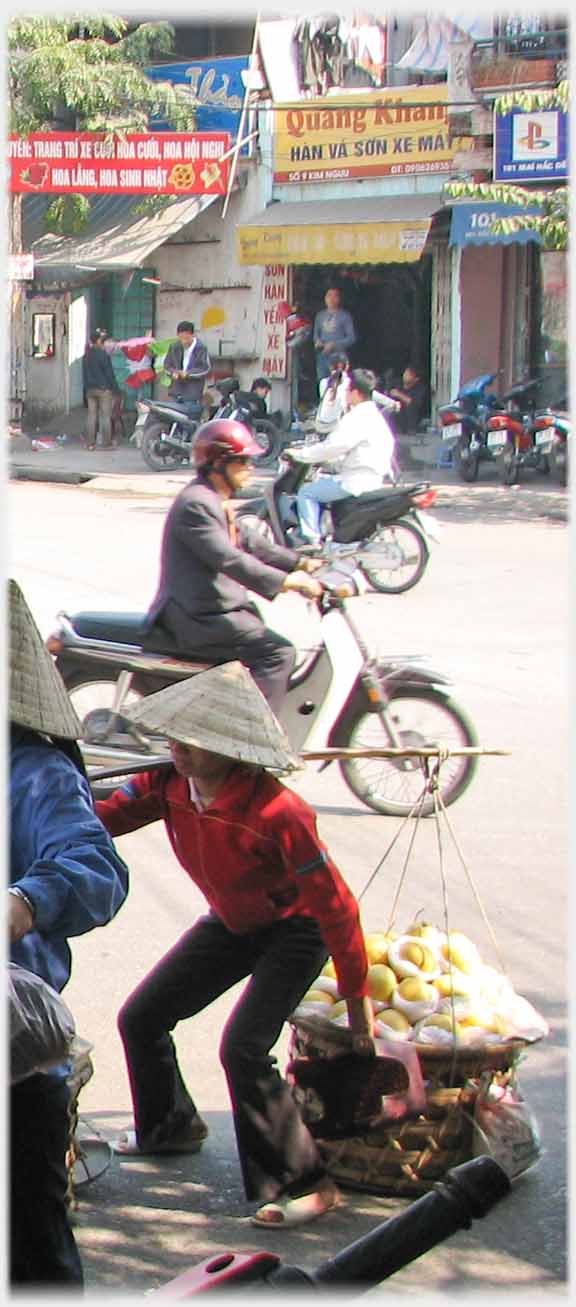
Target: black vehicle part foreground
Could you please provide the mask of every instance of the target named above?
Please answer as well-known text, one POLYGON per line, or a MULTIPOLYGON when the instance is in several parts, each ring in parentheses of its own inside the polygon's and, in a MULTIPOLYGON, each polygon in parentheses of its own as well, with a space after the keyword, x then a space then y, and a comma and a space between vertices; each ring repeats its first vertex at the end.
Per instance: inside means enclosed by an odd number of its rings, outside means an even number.
POLYGON ((277 1254, 262 1252, 251 1254, 220 1253, 179 1276, 150 1295, 178 1301, 212 1288, 222 1290, 245 1287, 249 1284, 280 1291, 291 1289, 327 1291, 331 1293, 340 1288, 362 1293, 377 1285, 461 1229, 469 1228, 473 1220, 483 1218, 512 1188, 505 1171, 489 1157, 481 1156, 448 1171, 430 1192, 419 1198, 406 1209, 347 1247, 313 1271, 282 1264, 277 1254))

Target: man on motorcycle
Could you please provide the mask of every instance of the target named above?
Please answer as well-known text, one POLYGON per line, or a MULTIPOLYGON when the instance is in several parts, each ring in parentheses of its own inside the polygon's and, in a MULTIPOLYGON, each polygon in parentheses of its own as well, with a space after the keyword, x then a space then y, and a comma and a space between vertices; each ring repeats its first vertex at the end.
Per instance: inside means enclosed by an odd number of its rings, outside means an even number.
POLYGON ((179 656, 220 664, 235 658, 245 663, 274 712, 279 712, 295 660, 295 649, 287 639, 265 626, 246 589, 271 600, 280 592, 296 591, 312 599, 322 594, 322 586, 305 572, 316 570, 320 563, 302 558, 298 552, 266 542, 257 532, 247 532, 243 547, 238 543, 232 501, 251 476, 251 458, 260 453, 260 448, 244 425, 231 419, 216 419, 198 428, 191 453, 198 474, 176 497, 166 521, 161 550, 161 572, 158 590, 147 616, 146 648, 176 652, 179 656))
POLYGON ((314 464, 339 463, 336 475, 320 477, 310 482, 305 482, 298 491, 297 504, 301 533, 307 542, 320 543, 320 514, 322 506, 353 495, 359 495, 380 489, 385 478, 393 481, 394 437, 387 422, 372 399, 375 380, 373 373, 362 369, 355 369, 349 373, 348 410, 325 440, 300 448, 288 448, 283 453, 298 461, 314 464))

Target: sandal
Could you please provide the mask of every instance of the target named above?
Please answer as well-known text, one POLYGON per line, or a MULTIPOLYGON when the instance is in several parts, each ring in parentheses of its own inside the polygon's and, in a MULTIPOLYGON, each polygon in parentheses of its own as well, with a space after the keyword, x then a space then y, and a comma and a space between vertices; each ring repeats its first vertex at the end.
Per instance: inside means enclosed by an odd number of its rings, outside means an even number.
POLYGON ((165 1141, 143 1147, 138 1144, 135 1130, 129 1130, 119 1136, 111 1145, 114 1152, 121 1155, 150 1156, 157 1155, 193 1153, 199 1152, 208 1134, 208 1128, 200 1116, 196 1115, 191 1122, 188 1131, 183 1135, 179 1136, 175 1135, 165 1141))
POLYGON ((337 1208, 342 1202, 342 1196, 336 1185, 329 1181, 323 1181, 315 1190, 299 1197, 285 1197, 264 1205, 250 1218, 251 1225, 278 1230, 284 1228, 290 1228, 307 1223, 337 1208))

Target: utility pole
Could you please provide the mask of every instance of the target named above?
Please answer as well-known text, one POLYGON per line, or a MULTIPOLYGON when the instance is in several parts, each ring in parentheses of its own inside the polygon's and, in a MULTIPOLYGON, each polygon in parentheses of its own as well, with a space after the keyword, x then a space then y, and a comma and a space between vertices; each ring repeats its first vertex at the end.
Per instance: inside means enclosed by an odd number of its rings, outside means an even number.
MULTIPOLYGON (((10 367, 8 397, 9 403, 9 423, 18 427, 21 425, 25 395, 25 343, 24 320, 25 298, 23 281, 12 275, 10 281, 9 331, 10 335, 10 367)), ((11 194, 9 198, 9 255, 21 255, 23 251, 22 230, 22 197, 18 194, 11 194)))

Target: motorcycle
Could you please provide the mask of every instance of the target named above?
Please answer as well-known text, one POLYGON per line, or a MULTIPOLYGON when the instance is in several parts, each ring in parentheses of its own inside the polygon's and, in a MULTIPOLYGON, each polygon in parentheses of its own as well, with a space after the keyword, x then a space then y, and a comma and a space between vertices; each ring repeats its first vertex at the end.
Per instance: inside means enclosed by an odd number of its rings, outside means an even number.
MULTIPOLYGON (((193 438, 202 420, 202 408, 199 403, 196 415, 191 416, 181 403, 176 400, 160 401, 144 399, 137 402, 138 417, 132 438, 140 448, 145 462, 153 471, 164 471, 184 468, 190 464, 193 438)), ((254 459, 257 466, 264 467, 274 463, 281 445, 282 436, 275 424, 266 419, 256 418, 257 400, 248 392, 240 392, 238 379, 229 378, 214 384, 221 397, 221 402, 213 416, 233 418, 248 426, 262 449, 262 454, 254 459)))
MULTIPOLYGON (((320 553, 330 561, 352 557, 371 588, 381 593, 396 594, 404 592, 416 585, 425 572, 429 559, 429 542, 437 542, 440 534, 437 522, 425 509, 435 502, 437 492, 424 482, 409 486, 393 486, 335 502, 320 516, 324 540, 320 553)), ((279 459, 279 474, 273 483, 264 487, 260 497, 243 499, 236 510, 236 520, 240 529, 255 529, 272 541, 288 547, 300 546, 297 491, 309 472, 309 465, 285 457, 279 459)))
MULTIPOLYGON (((449 751, 476 745, 477 737, 470 721, 448 692, 449 679, 428 667, 421 657, 372 658, 349 612, 348 601, 337 594, 344 580, 353 592, 362 593, 363 577, 351 564, 339 563, 338 567, 316 572, 324 587, 321 598, 311 601, 309 630, 317 629, 310 645, 301 655, 291 676, 280 719, 296 752, 340 748, 386 748, 406 750, 435 744, 449 751)), ((71 615, 59 612, 57 629, 46 640, 82 725, 81 746, 87 768, 134 768, 159 764, 169 758, 166 742, 142 736, 122 715, 123 706, 205 669, 207 664, 141 648, 144 615, 140 613, 81 612, 71 615)), ((424 775, 420 758, 394 756, 387 758, 347 757, 338 762, 345 782, 358 799, 379 814, 402 816, 412 813, 424 793, 424 775)), ((439 790, 446 805, 453 803, 471 783, 476 768, 477 755, 448 756, 440 769, 439 790)), ((434 797, 428 792, 418 810, 423 816, 434 812, 434 797)), ((334 760, 322 759, 321 770, 334 760)))
POLYGON ((566 486, 568 477, 568 444, 570 433, 571 423, 569 414, 564 411, 547 409, 535 412, 533 420, 533 428, 535 445, 541 458, 547 461, 551 475, 560 485, 566 486))
POLYGON ((535 400, 531 397, 541 383, 537 378, 514 385, 502 398, 502 406, 486 420, 486 439, 497 465, 498 474, 502 483, 508 486, 514 484, 519 478, 521 470, 528 468, 547 474, 551 468, 544 450, 544 443, 536 440, 535 417, 535 400))
POLYGON ((213 418, 228 418, 240 421, 249 428, 256 441, 261 447, 262 453, 253 459, 258 467, 263 468, 275 465, 283 443, 287 437, 271 418, 259 416, 261 412, 258 397, 247 391, 241 391, 238 378, 228 378, 215 385, 222 398, 222 403, 213 414, 213 418))
POLYGON ((480 375, 463 385, 454 400, 438 408, 442 440, 454 448, 456 470, 463 481, 472 482, 477 480, 480 462, 493 459, 492 450, 486 440, 486 422, 492 411, 499 406, 498 397, 487 389, 495 380, 497 373, 480 375))
POLYGON ((484 1217, 511 1192, 511 1183, 504 1169, 490 1157, 483 1155, 448 1170, 429 1192, 416 1199, 402 1212, 392 1217, 312 1270, 284 1264, 276 1253, 262 1251, 244 1253, 222 1252, 185 1271, 150 1295, 176 1302, 207 1290, 231 1291, 245 1287, 278 1290, 311 1290, 332 1295, 340 1289, 359 1294, 368 1291, 462 1229, 469 1229, 473 1221, 484 1217))

